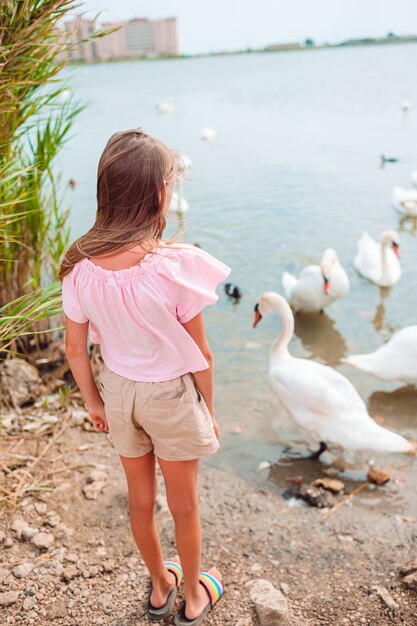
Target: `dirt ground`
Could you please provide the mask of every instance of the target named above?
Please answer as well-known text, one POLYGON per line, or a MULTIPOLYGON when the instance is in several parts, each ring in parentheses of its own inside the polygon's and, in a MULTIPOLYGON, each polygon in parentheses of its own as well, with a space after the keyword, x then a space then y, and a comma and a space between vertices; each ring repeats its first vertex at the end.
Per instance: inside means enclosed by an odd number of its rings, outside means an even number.
MULTIPOLYGON (((396 625, 417 626, 417 585, 405 585, 399 571, 412 561, 416 562, 417 521, 414 517, 396 513, 394 508, 377 506, 382 494, 387 500, 395 495, 396 485, 377 488, 368 487, 326 520, 324 510, 311 507, 278 488, 283 476, 274 477, 274 473, 283 469, 271 468, 271 479, 259 484, 244 481, 231 472, 220 471, 203 462, 200 479, 201 509, 204 532, 204 566, 218 565, 224 575, 226 593, 206 621, 212 625, 254 626, 260 623, 249 595, 250 583, 258 578, 267 579, 288 597, 291 626, 387 626, 396 625)), ((147 624, 144 608, 148 586, 148 577, 130 532, 126 484, 121 464, 105 434, 87 431, 76 409, 70 423, 51 448, 53 471, 45 481, 26 493, 14 509, 9 502, 3 501, 0 526, 3 530, 0 567, 1 595, 12 591, 13 601, 0 609, 0 624, 45 624, 51 622, 64 625, 139 626, 147 624), (11 523, 21 517, 30 527, 52 535, 50 548, 38 548, 28 539, 18 538, 19 531, 12 530, 11 523), (98 499, 88 500, 82 491, 92 470, 106 473, 98 499), (26 563, 23 572, 13 568, 26 563)), ((33 454, 34 437, 16 432, 1 441, 2 457, 5 463, 33 454)), ((157 519, 167 559, 175 553, 173 524, 166 504, 162 482, 159 475, 160 491, 157 508, 157 519)), ((11 478, 2 464, 2 482, 6 491, 11 478)), ((318 462, 313 466, 315 475, 322 476, 322 465, 318 462)), ((300 472, 298 466, 286 468, 287 475, 300 472)), ((348 492, 357 484, 347 485, 348 492)), ((171 618, 165 624, 174 624, 171 618)))

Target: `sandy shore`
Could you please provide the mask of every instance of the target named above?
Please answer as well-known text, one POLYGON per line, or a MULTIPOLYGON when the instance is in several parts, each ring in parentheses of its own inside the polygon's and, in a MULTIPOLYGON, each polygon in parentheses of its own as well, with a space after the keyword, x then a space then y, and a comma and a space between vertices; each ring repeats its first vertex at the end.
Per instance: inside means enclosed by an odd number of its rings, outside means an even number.
MULTIPOLYGON (((201 508, 204 531, 204 566, 217 565, 224 573, 227 592, 211 614, 208 624, 242 626, 259 625, 259 621, 248 591, 251 581, 265 577, 286 595, 289 601, 291 626, 332 626, 355 625, 380 626, 396 624, 417 625, 417 599, 413 584, 406 586, 399 572, 415 556, 417 521, 413 517, 386 512, 371 504, 376 493, 369 489, 324 521, 324 512, 295 499, 286 500, 271 481, 256 485, 203 463, 200 480, 201 508), (388 604, 381 597, 381 587, 388 593, 388 604)), ((53 490, 40 490, 20 500, 16 509, 4 504, 1 526, 3 530, 0 571, 2 583, 0 597, 14 601, 1 609, 0 624, 44 624, 52 618, 56 624, 74 625, 139 626, 147 623, 143 609, 148 586, 148 578, 130 532, 125 478, 118 458, 105 435, 85 430, 78 411, 76 419, 57 441, 52 453, 63 467, 78 467, 53 474, 53 490), (95 500, 87 499, 83 492, 92 469, 101 472, 95 482, 99 493, 95 500), (48 533, 51 546, 38 549, 31 541, 32 529, 48 533), (20 528, 27 524, 30 531, 12 530, 11 524, 20 528)), ((166 557, 175 553, 173 526, 159 475, 160 489, 157 515, 166 557)), ((23 456, 33 444, 29 435, 15 449, 23 456)), ((10 439, 2 442, 3 450, 11 450, 10 439)))

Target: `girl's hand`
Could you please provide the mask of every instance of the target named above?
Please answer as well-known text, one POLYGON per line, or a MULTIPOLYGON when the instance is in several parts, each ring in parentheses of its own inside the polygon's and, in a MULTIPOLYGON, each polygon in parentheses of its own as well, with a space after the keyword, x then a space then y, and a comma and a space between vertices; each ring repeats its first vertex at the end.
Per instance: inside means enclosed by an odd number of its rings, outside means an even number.
POLYGON ((213 425, 215 433, 215 434, 218 440, 220 437, 220 429, 218 424, 215 418, 213 416, 212 421, 213 419, 213 425))
POLYGON ((93 424, 96 431, 104 431, 108 432, 109 428, 108 427, 107 420, 105 414, 104 407, 104 403, 95 407, 90 407, 88 410, 89 416, 93 424))

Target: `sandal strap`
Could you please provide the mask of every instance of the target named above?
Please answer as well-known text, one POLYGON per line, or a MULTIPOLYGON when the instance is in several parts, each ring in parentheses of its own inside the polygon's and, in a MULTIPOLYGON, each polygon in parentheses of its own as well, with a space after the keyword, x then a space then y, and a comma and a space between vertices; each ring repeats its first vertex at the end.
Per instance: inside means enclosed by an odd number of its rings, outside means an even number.
POLYGON ((182 568, 180 564, 174 561, 165 561, 164 564, 167 570, 174 574, 174 575, 176 579, 176 583, 177 587, 179 587, 182 581, 183 573, 182 568))
POLYGON ((224 590, 222 582, 216 577, 208 572, 202 572, 199 576, 199 581, 204 587, 209 595, 212 606, 218 601, 223 594, 224 590))

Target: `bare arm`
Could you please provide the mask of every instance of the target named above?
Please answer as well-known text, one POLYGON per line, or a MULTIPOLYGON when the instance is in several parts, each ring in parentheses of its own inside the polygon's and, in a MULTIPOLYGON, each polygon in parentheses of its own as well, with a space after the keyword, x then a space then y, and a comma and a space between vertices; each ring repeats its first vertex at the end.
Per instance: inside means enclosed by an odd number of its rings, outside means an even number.
POLYGON ((214 416, 214 364, 213 355, 209 346, 205 331, 203 317, 202 313, 199 314, 187 322, 182 324, 199 348, 209 365, 207 369, 192 373, 196 386, 202 395, 206 403, 212 417, 216 436, 219 437, 219 428, 214 416))
POLYGON ((96 385, 93 375, 87 348, 88 326, 89 322, 81 323, 76 323, 66 316, 66 355, 74 378, 79 387, 91 419, 97 431, 104 430, 108 430, 104 409, 104 404, 96 385))

